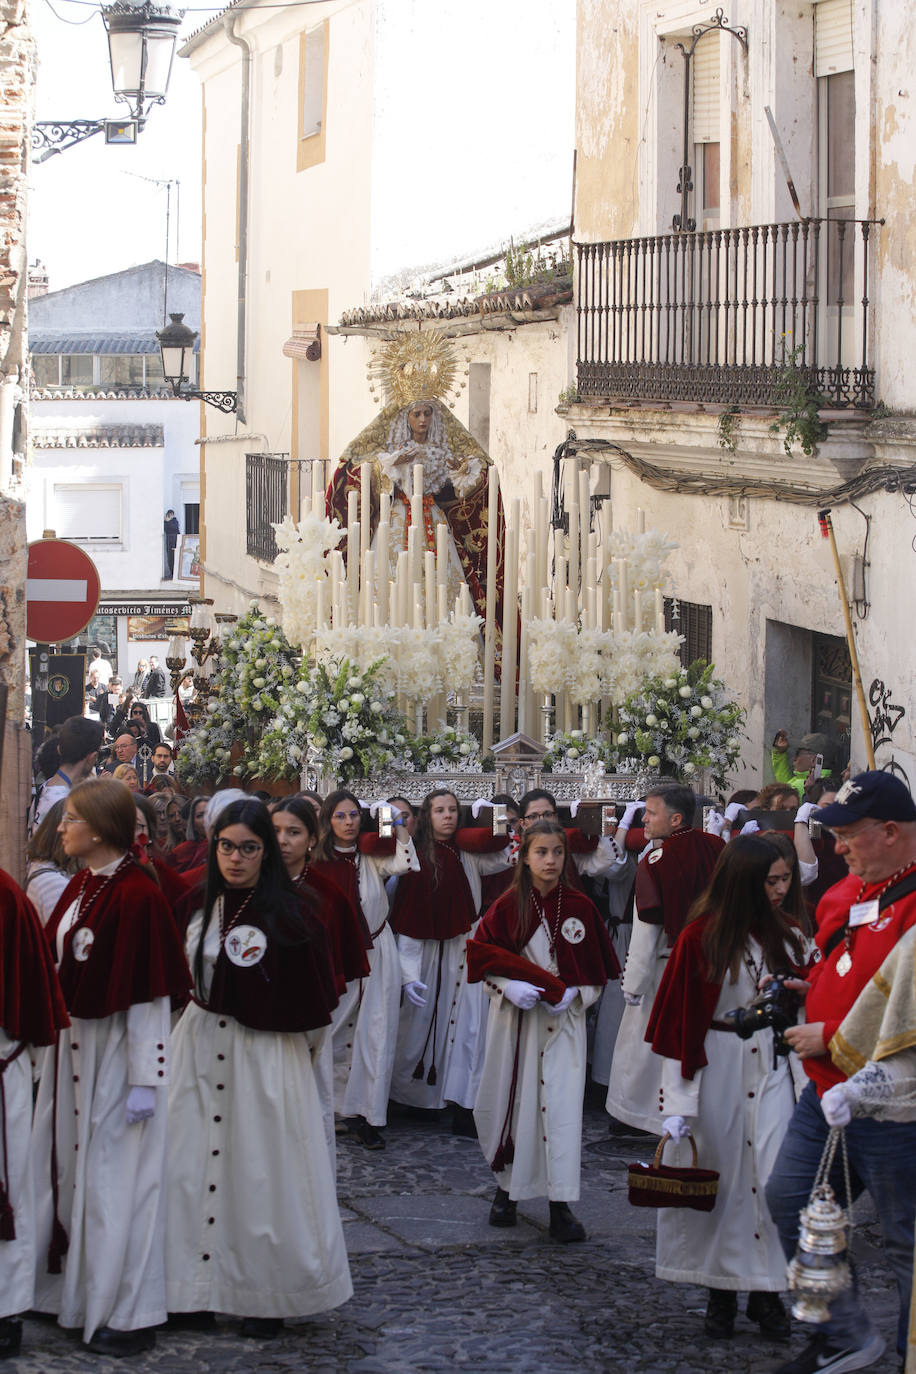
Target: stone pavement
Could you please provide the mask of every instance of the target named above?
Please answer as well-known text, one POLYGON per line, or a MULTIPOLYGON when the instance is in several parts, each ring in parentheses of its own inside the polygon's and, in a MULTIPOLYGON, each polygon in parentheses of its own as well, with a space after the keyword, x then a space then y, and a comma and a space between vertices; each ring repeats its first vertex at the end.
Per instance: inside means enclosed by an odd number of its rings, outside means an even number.
MULTIPOLYGON (((562 1248, 547 1239, 547 1201, 519 1204, 519 1226, 513 1230, 495 1230, 486 1223, 494 1183, 476 1141, 450 1136, 447 1122, 419 1123, 394 1115, 384 1152, 367 1152, 350 1137, 338 1139, 338 1183, 355 1290, 355 1299, 339 1310, 288 1328, 281 1339, 260 1343, 240 1339, 237 1321, 222 1317, 214 1332, 160 1332, 155 1350, 139 1359, 118 1361, 93 1355, 49 1320, 26 1320, 22 1357, 6 1366, 13 1374, 295 1374, 385 1374, 459 1369, 497 1374, 576 1374, 580 1371, 607 1371, 611 1374, 764 1374, 786 1358, 785 1347, 762 1341, 757 1328, 740 1317, 733 1342, 713 1343, 703 1335, 704 1289, 658 1282, 654 1276, 654 1213, 627 1205, 626 1165, 649 1155, 647 1144, 608 1137, 606 1116, 598 1106, 586 1107, 581 1201, 574 1209, 588 1228, 589 1242, 562 1248)), ((876 1321, 892 1345, 896 1301, 866 1213, 857 1236, 861 1275, 876 1321)), ((897 1358, 885 1358, 876 1374, 898 1370, 897 1358)), ((800 1328, 792 1348, 805 1344, 811 1328, 800 1328)))

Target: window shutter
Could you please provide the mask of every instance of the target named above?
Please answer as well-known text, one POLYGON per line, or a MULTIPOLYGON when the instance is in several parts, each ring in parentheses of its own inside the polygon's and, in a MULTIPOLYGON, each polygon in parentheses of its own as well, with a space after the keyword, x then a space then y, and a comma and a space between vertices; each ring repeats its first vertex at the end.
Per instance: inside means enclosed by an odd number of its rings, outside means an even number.
POLYGON ((852 5, 850 0, 820 0, 815 9, 815 53, 814 76, 818 78, 853 70, 852 5))
POLYGON ((720 142, 720 34, 710 32, 698 43, 692 59, 693 73, 693 143, 720 142))
POLYGON ((85 486, 55 485, 53 489, 53 506, 50 523, 59 538, 82 540, 119 540, 121 536, 121 486, 85 486))

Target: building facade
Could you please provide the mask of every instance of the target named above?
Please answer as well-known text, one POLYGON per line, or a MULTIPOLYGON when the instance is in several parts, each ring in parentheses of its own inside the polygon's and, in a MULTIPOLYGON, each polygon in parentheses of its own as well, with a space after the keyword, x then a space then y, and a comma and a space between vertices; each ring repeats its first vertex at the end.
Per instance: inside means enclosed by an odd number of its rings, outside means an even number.
POLYGON ((748 708, 748 782, 766 778, 773 733, 825 733, 839 761, 866 767, 866 730, 879 764, 916 783, 913 640, 899 631, 916 570, 914 385, 907 363, 914 334, 916 282, 910 244, 916 138, 908 94, 915 47, 912 5, 883 0, 735 0, 725 16, 690 0, 578 0, 575 400, 565 412, 578 437, 605 440, 615 525, 634 527, 637 507, 681 545, 671 559, 673 624, 710 655, 748 708), (857 702, 833 560, 817 519, 830 507, 851 607, 868 717, 867 727, 857 702))

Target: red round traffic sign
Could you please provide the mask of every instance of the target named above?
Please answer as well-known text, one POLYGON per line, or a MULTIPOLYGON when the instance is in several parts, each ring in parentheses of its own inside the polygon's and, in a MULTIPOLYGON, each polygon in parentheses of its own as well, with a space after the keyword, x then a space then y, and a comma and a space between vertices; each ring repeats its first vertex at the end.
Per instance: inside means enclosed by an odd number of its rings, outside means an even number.
POLYGON ((51 538, 28 544, 26 595, 26 630, 28 638, 38 643, 58 643, 69 640, 84 630, 97 610, 100 593, 100 577, 94 562, 79 546, 64 540, 51 538))

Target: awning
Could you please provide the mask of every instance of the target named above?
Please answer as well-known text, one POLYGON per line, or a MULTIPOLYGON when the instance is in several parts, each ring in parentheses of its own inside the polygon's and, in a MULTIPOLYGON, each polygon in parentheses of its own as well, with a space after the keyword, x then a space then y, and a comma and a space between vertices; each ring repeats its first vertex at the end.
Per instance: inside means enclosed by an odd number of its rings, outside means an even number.
POLYGON ((283 345, 282 351, 284 355, 290 358, 312 361, 317 361, 321 358, 320 324, 316 322, 297 325, 293 327, 293 331, 290 337, 283 345))
MULTIPOLYGON (((155 355, 159 353, 159 345, 153 331, 128 332, 38 334, 29 335, 29 351, 34 354, 48 354, 155 355)), ((199 353, 199 340, 195 340, 194 351, 199 353)))

